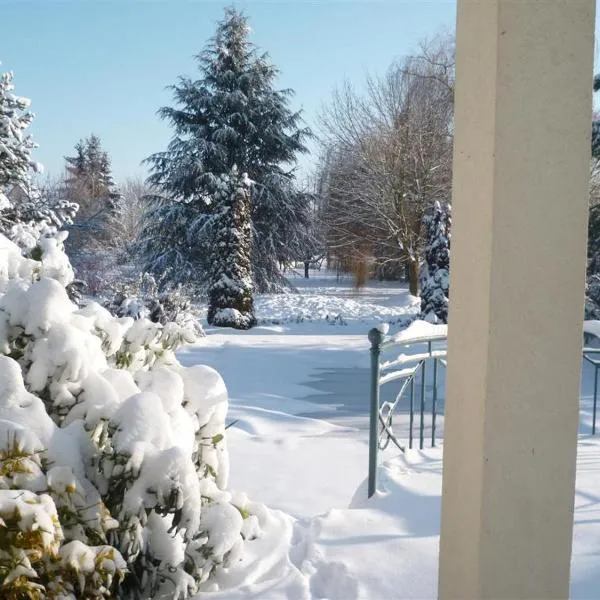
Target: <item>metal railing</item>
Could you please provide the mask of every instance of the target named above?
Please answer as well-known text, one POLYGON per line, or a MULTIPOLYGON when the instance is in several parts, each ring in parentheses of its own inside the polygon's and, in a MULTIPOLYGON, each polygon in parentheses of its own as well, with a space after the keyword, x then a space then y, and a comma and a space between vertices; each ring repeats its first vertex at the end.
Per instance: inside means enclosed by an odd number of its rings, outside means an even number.
POLYGON ((444 327, 444 332, 429 335, 401 336, 384 340, 385 336, 379 329, 372 329, 369 333, 369 340, 371 344, 371 380, 368 495, 372 496, 376 489, 377 454, 379 450, 385 450, 391 441, 402 453, 406 450, 393 429, 393 420, 399 406, 408 393, 408 447, 413 448, 415 435, 415 421, 418 421, 419 448, 423 449, 425 445, 426 412, 431 411, 431 446, 435 447, 438 410, 438 378, 440 367, 446 368, 446 335, 444 327), (399 390, 393 400, 381 401, 381 387, 392 382, 400 382, 399 390), (402 348, 407 351, 417 350, 411 354, 402 353, 389 360, 381 361, 381 354, 394 348, 402 348), (426 399, 428 383, 428 366, 432 366, 432 397, 430 405, 426 399), (418 395, 415 391, 420 382, 418 395))
POLYGON ((594 370, 594 382, 593 393, 592 416, 592 435, 595 435, 596 431, 597 406, 598 388, 598 371, 600 367, 600 348, 584 347, 583 352, 583 359, 593 366, 594 370))
MULTIPOLYGON (((386 449, 391 442, 403 453, 406 449, 406 445, 400 441, 393 428, 394 417, 402 407, 408 412, 408 448, 413 448, 415 435, 415 421, 418 421, 419 449, 423 449, 425 445, 426 414, 430 409, 431 447, 436 447, 437 418, 440 413, 439 406, 439 377, 440 367, 445 369, 447 364, 446 345, 447 337, 443 326, 438 333, 427 335, 401 335, 389 339, 378 329, 371 329, 368 335, 371 346, 370 414, 368 496, 371 497, 375 493, 377 485, 377 461, 378 451, 386 449), (393 400, 381 401, 381 387, 392 382, 399 382, 399 389, 393 400), (390 350, 401 347, 407 352, 413 349, 413 353, 402 353, 389 360, 381 360, 382 354, 390 350), (433 367, 430 387, 427 378, 429 365, 433 367), (431 388, 431 401, 427 397, 427 387, 431 388), (408 403, 406 407, 400 405, 404 402, 408 403)), ((585 344, 582 351, 583 360, 592 366, 594 370, 591 425, 592 435, 596 434, 597 409, 600 362, 600 347, 592 347, 585 344)), ((596 334, 586 336, 586 344, 592 336, 600 339, 596 334)))

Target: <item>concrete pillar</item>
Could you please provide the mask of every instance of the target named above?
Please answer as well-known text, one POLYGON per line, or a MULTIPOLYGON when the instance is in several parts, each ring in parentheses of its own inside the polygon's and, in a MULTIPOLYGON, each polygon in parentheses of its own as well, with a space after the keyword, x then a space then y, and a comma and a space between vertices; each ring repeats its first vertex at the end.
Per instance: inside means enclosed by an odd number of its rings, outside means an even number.
POLYGON ((442 600, 568 598, 573 512, 586 246, 587 198, 589 171, 595 0, 458 0, 456 118, 447 402, 445 433, 439 596, 442 600))

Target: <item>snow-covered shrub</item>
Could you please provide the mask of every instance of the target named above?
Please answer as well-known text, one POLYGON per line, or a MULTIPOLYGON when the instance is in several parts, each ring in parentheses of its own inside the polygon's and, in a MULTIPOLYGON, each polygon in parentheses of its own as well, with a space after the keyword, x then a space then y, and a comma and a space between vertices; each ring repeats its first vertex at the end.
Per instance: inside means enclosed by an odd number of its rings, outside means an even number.
POLYGON ((146 318, 153 322, 163 325, 176 324, 185 332, 187 342, 193 342, 195 338, 203 336, 204 334, 199 318, 190 300, 190 292, 181 286, 160 291, 159 286, 153 276, 148 273, 144 273, 136 281, 121 283, 115 286, 112 297, 102 304, 116 317, 130 317, 134 319, 146 318))
POLYGON ((96 302, 79 308, 70 301, 65 288, 74 276, 59 239, 43 238, 38 244, 37 259, 24 256, 15 244, 0 234, 0 597, 10 599, 180 599, 213 584, 208 579, 238 559, 246 541, 257 534, 259 521, 252 504, 227 492, 228 464, 225 437, 227 391, 219 374, 206 366, 181 367, 173 353, 185 339, 179 325, 154 323, 147 318, 115 317, 96 302))
POLYGON ((451 216, 451 208, 449 204, 442 205, 436 201, 431 215, 426 216, 424 220, 427 233, 426 237, 425 260, 421 274, 421 318, 431 322, 447 323, 448 319, 449 295, 450 240, 451 216))

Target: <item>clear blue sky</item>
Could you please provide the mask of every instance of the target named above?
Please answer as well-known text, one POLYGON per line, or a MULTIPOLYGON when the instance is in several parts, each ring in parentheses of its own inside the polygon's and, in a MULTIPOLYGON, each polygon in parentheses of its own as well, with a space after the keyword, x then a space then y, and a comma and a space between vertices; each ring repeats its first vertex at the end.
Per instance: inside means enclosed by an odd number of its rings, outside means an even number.
MULTIPOLYGON (((92 132, 100 136, 112 159, 114 173, 118 179, 146 173, 140 162, 151 153, 164 149, 171 135, 167 125, 156 117, 156 109, 172 101, 165 87, 175 82, 178 75, 196 75, 193 57, 210 38, 227 2, 182 0, 0 0, 0 70, 14 70, 17 93, 31 98, 36 118, 31 131, 40 146, 35 155, 51 174, 62 171, 64 154, 70 154, 75 143, 92 132)), ((419 40, 443 30, 454 30, 455 10, 454 1, 398 0, 369 0, 259 1, 246 0, 233 3, 247 12, 253 32, 252 40, 268 53, 281 72, 280 86, 295 89, 294 108, 303 108, 308 125, 314 126, 322 104, 329 98, 334 87, 346 78, 360 86, 367 72, 382 73, 394 58, 410 53, 419 40)), ((303 168, 308 169, 311 161, 304 159, 303 168)))

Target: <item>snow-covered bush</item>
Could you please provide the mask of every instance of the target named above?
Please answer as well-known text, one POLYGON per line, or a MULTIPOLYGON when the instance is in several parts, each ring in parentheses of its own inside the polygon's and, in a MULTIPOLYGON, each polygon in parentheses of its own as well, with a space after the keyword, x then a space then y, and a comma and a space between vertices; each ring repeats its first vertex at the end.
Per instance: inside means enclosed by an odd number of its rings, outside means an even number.
POLYGON ((0 598, 17 599, 183 598, 213 584, 209 579, 238 559, 245 543, 259 532, 259 511, 242 496, 234 498, 227 492, 228 462, 225 439, 226 389, 218 373, 206 366, 181 367, 173 353, 184 340, 180 325, 153 323, 147 318, 115 317, 95 302, 79 308, 69 300, 65 287, 73 280, 73 271, 62 249, 62 239, 46 238, 39 241, 37 259, 24 256, 15 244, 0 234, 0 598))
POLYGON ((154 277, 148 273, 143 273, 136 281, 120 283, 114 286, 114 291, 111 298, 103 303, 110 313, 118 317, 130 317, 134 319, 146 318, 153 322, 163 325, 170 324, 171 329, 177 324, 181 329, 186 342, 193 342, 196 338, 204 335, 199 316, 195 310, 190 299, 191 293, 180 285, 173 288, 161 291, 154 277))
POLYGON ((598 195, 600 188, 600 161, 595 159, 592 162, 591 174, 590 193, 589 201, 590 203, 588 225, 587 264, 585 315, 585 319, 596 319, 600 318, 600 203, 598 203, 598 195))

